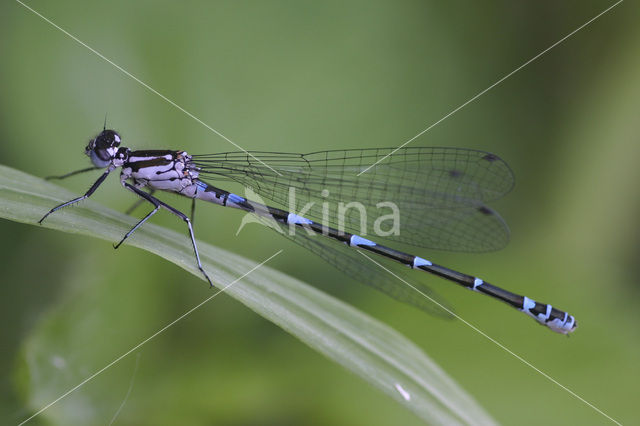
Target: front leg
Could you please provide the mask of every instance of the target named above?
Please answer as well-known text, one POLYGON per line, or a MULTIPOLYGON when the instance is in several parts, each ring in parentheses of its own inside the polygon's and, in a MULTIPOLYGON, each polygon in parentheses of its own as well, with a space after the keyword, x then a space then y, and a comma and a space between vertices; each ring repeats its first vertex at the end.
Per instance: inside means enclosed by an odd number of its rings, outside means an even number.
MULTIPOLYGON (((58 210, 83 200, 89 197, 104 181, 108 175, 114 168, 110 166, 97 180, 89 189, 86 193, 82 196, 61 204, 53 208, 41 218, 38 222, 40 224, 52 213, 58 210)), ((73 172, 72 173, 58 178, 63 178, 69 175, 81 172, 82 171, 73 172)), ((83 171, 87 171, 90 169, 86 169, 83 171)))
POLYGON ((55 176, 48 176, 43 179, 47 180, 61 180, 72 176, 90 171, 97 170, 101 169, 102 168, 96 166, 92 166, 92 167, 87 168, 67 173, 63 175, 55 176))
POLYGON ((156 213, 159 208, 162 207, 180 218, 186 222, 188 227, 189 233, 197 262, 197 266, 211 286, 213 288, 213 283, 202 266, 200 259, 191 221, 185 214, 163 202, 152 195, 136 187, 125 181, 121 181, 125 187, 144 199, 154 205, 155 209, 151 212, 135 225, 115 247, 116 248, 149 218, 156 213))

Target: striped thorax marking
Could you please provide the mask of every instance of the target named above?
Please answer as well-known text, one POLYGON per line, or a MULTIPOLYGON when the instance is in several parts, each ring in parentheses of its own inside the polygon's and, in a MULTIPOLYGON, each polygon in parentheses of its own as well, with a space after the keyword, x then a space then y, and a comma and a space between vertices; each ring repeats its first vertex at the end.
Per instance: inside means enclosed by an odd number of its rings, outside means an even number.
POLYGON ((193 198, 197 192, 196 180, 198 176, 197 168, 192 165, 190 156, 185 151, 130 151, 121 173, 121 181, 132 180, 135 186, 139 188, 148 187, 155 189, 175 192, 193 198))

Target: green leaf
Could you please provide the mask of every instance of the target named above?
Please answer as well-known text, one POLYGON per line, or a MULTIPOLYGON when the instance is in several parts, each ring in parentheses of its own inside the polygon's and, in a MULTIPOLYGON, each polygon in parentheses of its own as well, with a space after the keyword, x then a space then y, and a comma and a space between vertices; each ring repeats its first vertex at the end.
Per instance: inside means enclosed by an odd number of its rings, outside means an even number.
MULTIPOLYGON (((494 424, 494 420, 418 347, 394 330, 348 305, 314 288, 264 265, 258 268, 226 289, 226 293, 373 385, 424 420, 436 424, 494 424)), ((51 207, 75 197, 70 192, 58 186, 16 170, 0 166, 0 217, 34 225, 51 207)), ((66 208, 48 217, 43 226, 67 232, 88 235, 112 242, 117 241, 136 221, 132 218, 87 200, 72 208, 66 208)), ((154 253, 203 278, 195 265, 193 251, 185 235, 149 223, 137 231, 135 237, 127 243, 154 253)), ((219 288, 224 288, 256 266, 255 262, 202 242, 198 242, 203 265, 219 288)), ((70 388, 55 381, 42 379, 41 364, 34 362, 29 350, 44 351, 47 345, 25 345, 26 374, 20 377, 28 377, 27 405, 35 412, 70 388)), ((105 421, 101 418, 91 421, 105 421)))

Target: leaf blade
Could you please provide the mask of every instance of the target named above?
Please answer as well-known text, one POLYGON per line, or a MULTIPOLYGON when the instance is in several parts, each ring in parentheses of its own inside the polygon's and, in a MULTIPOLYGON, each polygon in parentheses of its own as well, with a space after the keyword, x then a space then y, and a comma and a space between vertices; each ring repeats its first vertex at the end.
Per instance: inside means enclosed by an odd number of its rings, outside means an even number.
MULTIPOLYGON (((228 294, 326 356, 367 381, 425 421, 436 424, 495 424, 494 420, 463 390, 419 348, 396 331, 350 306, 314 288, 264 265, 225 290, 228 294)), ((5 166, 0 166, 0 217, 33 225, 52 206, 72 198, 73 194, 58 186, 5 166)), ((134 219, 87 200, 80 205, 58 212, 45 220, 44 227, 116 241, 135 223, 134 219)), ((194 263, 191 246, 183 234, 151 224, 145 224, 129 244, 156 254, 202 278, 194 263)), ((255 262, 202 242, 198 242, 203 265, 217 285, 224 287, 255 266, 255 262)), ((36 410, 50 401, 33 401, 29 404, 36 410)))

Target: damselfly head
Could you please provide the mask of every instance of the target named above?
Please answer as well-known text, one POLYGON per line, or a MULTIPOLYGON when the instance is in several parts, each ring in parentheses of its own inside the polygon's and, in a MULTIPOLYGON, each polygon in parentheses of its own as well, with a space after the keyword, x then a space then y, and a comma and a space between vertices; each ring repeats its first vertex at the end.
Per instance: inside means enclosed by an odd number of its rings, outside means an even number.
POLYGON ((89 143, 85 149, 85 154, 89 156, 94 165, 98 167, 107 167, 113 158, 121 141, 119 134, 113 130, 103 130, 93 139, 89 143))

